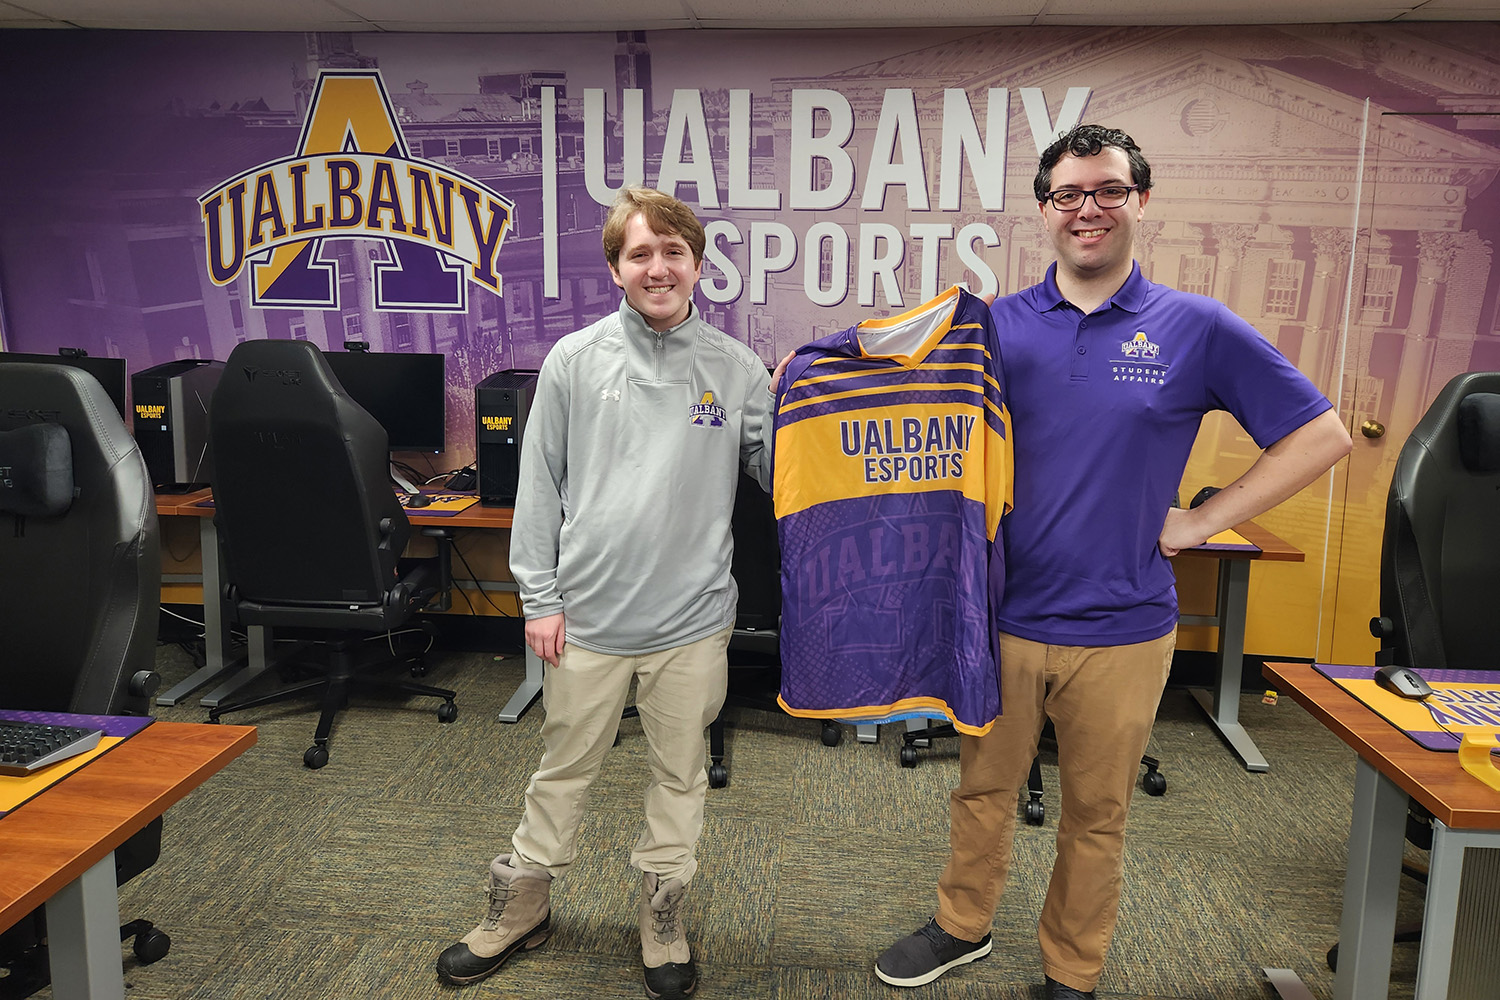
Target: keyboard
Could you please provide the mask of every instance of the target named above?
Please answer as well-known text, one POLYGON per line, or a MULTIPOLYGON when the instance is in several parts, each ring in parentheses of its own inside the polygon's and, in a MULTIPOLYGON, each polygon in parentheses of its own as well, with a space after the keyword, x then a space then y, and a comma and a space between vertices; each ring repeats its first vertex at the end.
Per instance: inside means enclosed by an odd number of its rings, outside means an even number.
POLYGON ((44 767, 65 760, 93 749, 99 744, 103 731, 95 728, 15 721, 0 721, 0 774, 18 776, 29 775, 44 767))

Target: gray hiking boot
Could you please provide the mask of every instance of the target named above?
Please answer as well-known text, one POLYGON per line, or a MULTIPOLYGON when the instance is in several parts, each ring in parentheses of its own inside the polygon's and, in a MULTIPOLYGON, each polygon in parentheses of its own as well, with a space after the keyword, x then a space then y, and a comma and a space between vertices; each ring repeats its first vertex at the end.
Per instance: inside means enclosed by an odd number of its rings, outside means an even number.
POLYGON ((687 887, 680 879, 673 879, 661 884, 657 873, 645 872, 643 880, 643 892, 640 913, 640 929, 646 993, 653 1000, 684 1000, 692 994, 698 982, 697 972, 682 924, 681 911, 687 887))
POLYGON ((456 985, 471 983, 492 975, 517 950, 530 950, 545 942, 550 933, 550 883, 553 877, 547 872, 511 868, 512 855, 500 855, 491 863, 487 913, 481 923, 458 942, 444 950, 437 959, 436 970, 441 980, 456 985))

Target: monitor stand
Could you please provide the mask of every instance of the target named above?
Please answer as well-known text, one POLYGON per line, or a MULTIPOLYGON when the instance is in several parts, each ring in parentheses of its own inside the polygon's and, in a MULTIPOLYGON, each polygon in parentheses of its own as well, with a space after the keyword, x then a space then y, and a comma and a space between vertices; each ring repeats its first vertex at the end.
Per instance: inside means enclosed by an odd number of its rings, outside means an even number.
POLYGON ((419 493, 420 489, 417 485, 413 485, 397 467, 393 461, 389 467, 389 475, 393 483, 404 492, 409 495, 419 493))

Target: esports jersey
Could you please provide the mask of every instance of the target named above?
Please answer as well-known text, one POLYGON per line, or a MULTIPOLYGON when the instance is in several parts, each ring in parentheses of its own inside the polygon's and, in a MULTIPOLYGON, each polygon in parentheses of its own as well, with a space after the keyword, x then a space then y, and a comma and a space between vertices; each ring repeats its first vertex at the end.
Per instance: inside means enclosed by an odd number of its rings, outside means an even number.
POLYGON ((1012 451, 994 323, 985 302, 956 287, 906 313, 861 324, 798 349, 778 388, 774 438, 773 498, 782 553, 781 706, 795 716, 883 721, 942 712, 964 733, 984 734, 1000 711, 998 657, 993 619, 1004 585, 1003 546, 999 544, 1000 518, 1010 508, 1012 451))

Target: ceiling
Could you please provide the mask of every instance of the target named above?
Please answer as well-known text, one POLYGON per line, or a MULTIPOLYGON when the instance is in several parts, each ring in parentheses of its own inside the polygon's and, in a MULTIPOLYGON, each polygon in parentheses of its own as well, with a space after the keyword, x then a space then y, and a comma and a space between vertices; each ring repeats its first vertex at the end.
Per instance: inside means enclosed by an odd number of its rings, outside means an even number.
POLYGON ((569 31, 634 29, 924 27, 970 25, 1126 25, 1500 20, 1500 0, 1229 0, 939 0, 919 5, 909 0, 629 0, 565 0, 549 3, 532 0, 0 0, 0 28, 62 28, 183 30, 466 32, 569 31))

